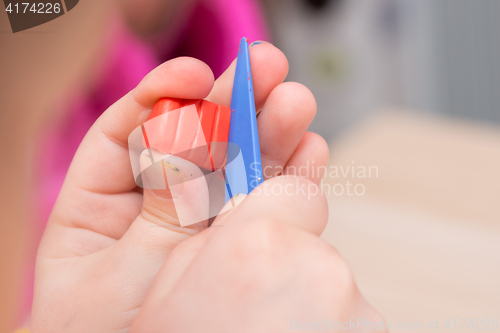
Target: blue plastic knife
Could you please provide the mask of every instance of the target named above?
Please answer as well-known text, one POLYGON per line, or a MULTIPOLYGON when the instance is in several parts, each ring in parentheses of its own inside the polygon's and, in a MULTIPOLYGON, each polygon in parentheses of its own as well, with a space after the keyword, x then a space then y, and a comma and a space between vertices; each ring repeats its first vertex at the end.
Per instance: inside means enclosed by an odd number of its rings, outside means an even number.
POLYGON ((248 194, 263 181, 263 177, 258 130, 251 68, 250 61, 248 40, 244 37, 240 42, 236 65, 231 101, 231 116, 228 143, 228 163, 226 169, 226 201, 239 193, 248 194), (243 159, 237 158, 240 153, 243 159))

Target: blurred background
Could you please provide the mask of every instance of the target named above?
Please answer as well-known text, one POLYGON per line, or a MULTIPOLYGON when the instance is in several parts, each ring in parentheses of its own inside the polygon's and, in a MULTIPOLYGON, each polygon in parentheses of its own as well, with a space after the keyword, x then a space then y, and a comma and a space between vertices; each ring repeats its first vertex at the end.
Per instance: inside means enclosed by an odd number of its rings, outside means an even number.
POLYGON ((388 322, 405 324, 404 330, 393 327, 393 331, 471 332, 500 317, 500 0, 299 0, 225 1, 221 0, 183 1, 154 0, 84 1, 60 18, 29 30, 12 35, 5 12, 0 13, 0 136, 2 160, 0 210, 1 299, 12 301, 0 311, 1 332, 14 317, 17 323, 27 320, 31 300, 32 268, 36 246, 74 150, 94 119, 135 84, 154 66, 176 55, 192 55, 209 63, 217 77, 230 62, 239 36, 270 40, 286 54, 291 65, 287 80, 302 82, 312 90, 318 102, 318 114, 310 129, 323 135, 330 143, 330 169, 373 167, 378 172, 368 175, 327 173, 323 183, 330 205, 330 222, 324 236, 350 261, 360 288, 372 304, 380 310, 388 322), (360 189, 349 195, 347 182, 360 189), (437 329, 428 326, 438 321, 437 329))
POLYGON ((500 120, 499 104, 500 54, 500 2, 493 0, 478 1, 462 0, 323 0, 300 1, 269 0, 265 1, 274 42, 286 53, 291 64, 289 78, 303 83, 312 89, 317 99, 319 110, 336 110, 340 112, 320 112, 311 129, 330 139, 349 126, 371 115, 381 106, 396 105, 422 112, 488 123, 498 124, 500 120))

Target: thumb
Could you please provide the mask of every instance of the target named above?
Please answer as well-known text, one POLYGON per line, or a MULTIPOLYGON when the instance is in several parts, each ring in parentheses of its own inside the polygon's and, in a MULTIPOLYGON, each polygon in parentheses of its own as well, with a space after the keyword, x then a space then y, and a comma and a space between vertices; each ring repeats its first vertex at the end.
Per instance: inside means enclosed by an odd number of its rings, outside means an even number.
POLYGON ((207 182, 201 169, 192 162, 177 156, 161 153, 153 149, 145 149, 140 157, 141 176, 144 190, 142 212, 141 216, 146 220, 156 225, 161 226, 167 224, 174 226, 188 227, 197 230, 205 228, 208 222, 209 214, 209 191, 207 182))
POLYGON ((119 251, 135 251, 141 253, 145 252, 149 259, 154 259, 156 253, 158 261, 163 261, 171 250, 184 240, 204 229, 208 226, 209 210, 209 192, 207 182, 201 169, 192 162, 177 156, 161 153, 153 149, 145 149, 140 156, 141 175, 144 191, 142 208, 140 213, 123 237, 119 241, 119 251))

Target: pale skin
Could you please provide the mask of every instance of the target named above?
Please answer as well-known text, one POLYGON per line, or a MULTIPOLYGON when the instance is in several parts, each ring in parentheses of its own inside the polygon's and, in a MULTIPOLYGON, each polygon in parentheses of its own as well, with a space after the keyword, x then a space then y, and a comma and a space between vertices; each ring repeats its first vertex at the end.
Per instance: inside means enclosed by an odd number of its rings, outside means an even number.
MULTIPOLYGON (((147 119, 155 102, 162 97, 197 99, 206 98, 215 103, 229 105, 235 62, 215 83, 211 70, 203 63, 193 58, 176 58, 157 67, 133 90, 105 111, 88 132, 77 152, 47 226, 37 257, 34 300, 30 332, 236 332, 280 332, 290 331, 290 320, 311 321, 327 319, 334 322, 361 318, 375 322, 383 319, 364 299, 357 288, 350 268, 334 248, 319 237, 327 223, 328 211, 325 197, 317 191, 308 196, 301 193, 275 195, 264 190, 264 186, 281 186, 290 190, 304 183, 311 188, 319 184, 320 178, 306 179, 288 175, 268 179, 246 198, 239 196, 237 206, 217 219, 212 227, 197 225, 183 228, 179 226, 172 203, 168 197, 145 190, 143 194, 138 191, 132 175, 127 146, 128 134, 147 119)), ((263 110, 258 119, 263 167, 297 170, 308 161, 316 166, 325 165, 328 158, 328 148, 322 137, 306 131, 316 112, 316 103, 310 91, 299 83, 283 82, 289 68, 284 54, 268 42, 251 47, 250 52, 257 110, 263 110)))

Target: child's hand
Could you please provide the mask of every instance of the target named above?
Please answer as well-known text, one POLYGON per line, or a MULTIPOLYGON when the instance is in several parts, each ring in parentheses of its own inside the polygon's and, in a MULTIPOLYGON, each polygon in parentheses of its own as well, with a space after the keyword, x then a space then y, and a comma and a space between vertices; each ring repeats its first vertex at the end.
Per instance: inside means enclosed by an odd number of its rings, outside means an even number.
MULTIPOLYGON (((147 119, 155 102, 162 97, 171 97, 195 99, 206 98, 218 104, 229 105, 235 63, 214 83, 210 69, 200 61, 188 58, 178 58, 163 64, 150 73, 136 88, 113 105, 99 118, 87 134, 77 152, 51 216, 38 252, 31 328, 32 332, 56 332, 64 330, 75 332, 105 332, 127 330, 142 306, 151 283, 170 253, 177 245, 203 229, 200 225, 183 228, 179 227, 172 200, 145 189, 143 196, 137 189, 132 175, 127 144, 128 134, 147 119)), ((295 83, 283 83, 288 67, 286 59, 282 53, 270 44, 264 43, 250 48, 256 105, 262 111, 258 121, 263 167, 267 167, 266 176, 285 166, 295 166, 294 171, 305 165, 317 167, 326 164, 328 152, 324 139, 305 131, 317 111, 314 98, 307 88, 295 83)), ((182 249, 174 259, 175 265, 190 265, 189 250, 182 255, 182 249)), ((318 221, 310 220, 309 228, 319 235, 325 224, 324 218, 318 221)), ((163 269, 162 274, 174 279, 183 269, 163 269)), ((319 177, 315 171, 311 180, 319 184, 319 177)))
POLYGON ((325 226, 328 218, 328 210, 326 200, 317 187, 307 180, 293 176, 281 176, 267 181, 252 191, 248 197, 228 213, 218 217, 212 226, 178 245, 170 254, 155 279, 131 329, 133 333, 192 332, 284 332, 300 330, 335 330, 363 332, 387 332, 383 319, 364 299, 357 288, 349 266, 333 247, 319 237, 325 226), (309 189, 300 192, 301 187, 309 189))

